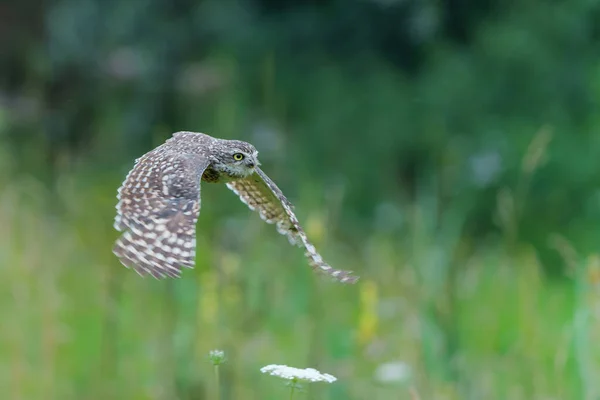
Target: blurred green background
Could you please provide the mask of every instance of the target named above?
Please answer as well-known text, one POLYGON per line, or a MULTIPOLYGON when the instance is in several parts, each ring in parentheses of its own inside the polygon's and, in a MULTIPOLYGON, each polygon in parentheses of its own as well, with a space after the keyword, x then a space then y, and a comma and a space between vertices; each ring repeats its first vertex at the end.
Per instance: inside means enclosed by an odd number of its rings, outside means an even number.
POLYGON ((52 2, 5 0, 0 8, 0 397, 11 399, 215 399, 216 388, 207 351, 223 348, 229 361, 221 369, 222 399, 283 399, 288 393, 280 380, 258 372, 266 363, 316 368, 339 377, 334 385, 313 384, 299 399, 600 399, 600 3, 595 0, 546 1, 484 0, 57 0, 52 2), (264 169, 293 201, 310 237, 333 267, 353 270, 362 278, 356 286, 337 285, 313 275, 302 254, 246 208, 222 185, 204 185, 196 267, 178 280, 145 280, 120 265, 110 250, 118 233, 112 229, 117 189, 135 159, 181 129, 250 141, 259 149, 264 169))

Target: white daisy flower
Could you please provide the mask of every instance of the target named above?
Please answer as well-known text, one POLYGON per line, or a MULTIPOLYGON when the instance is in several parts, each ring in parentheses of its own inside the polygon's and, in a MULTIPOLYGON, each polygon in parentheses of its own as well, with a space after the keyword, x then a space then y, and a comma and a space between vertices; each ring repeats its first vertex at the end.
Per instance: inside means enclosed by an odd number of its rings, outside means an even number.
POLYGON ((318 370, 311 368, 302 369, 291 367, 284 365, 268 365, 260 369, 261 373, 266 373, 272 376, 276 376, 290 381, 323 382, 331 383, 336 382, 337 378, 329 374, 319 372, 318 370))
POLYGON ((395 361, 393 362, 385 363, 378 366, 374 374, 376 380, 382 383, 389 383, 406 382, 410 380, 412 375, 412 371, 410 365, 404 362, 400 361, 395 361))

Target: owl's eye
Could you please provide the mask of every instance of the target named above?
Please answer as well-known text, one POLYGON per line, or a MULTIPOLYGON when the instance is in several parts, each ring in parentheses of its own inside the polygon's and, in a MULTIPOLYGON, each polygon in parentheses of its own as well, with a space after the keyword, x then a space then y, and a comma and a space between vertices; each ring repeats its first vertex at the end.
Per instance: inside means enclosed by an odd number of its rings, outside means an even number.
POLYGON ((239 161, 243 160, 244 159, 244 155, 241 153, 237 153, 233 154, 233 156, 234 160, 239 161))

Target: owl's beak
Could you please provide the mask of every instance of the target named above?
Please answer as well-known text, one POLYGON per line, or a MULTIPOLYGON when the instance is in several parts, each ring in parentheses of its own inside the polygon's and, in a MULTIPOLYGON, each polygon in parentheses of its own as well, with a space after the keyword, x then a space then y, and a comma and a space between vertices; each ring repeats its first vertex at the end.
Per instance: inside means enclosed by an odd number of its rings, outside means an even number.
POLYGON ((259 163, 256 157, 248 157, 245 163, 248 168, 254 168, 260 165, 260 161, 259 163))

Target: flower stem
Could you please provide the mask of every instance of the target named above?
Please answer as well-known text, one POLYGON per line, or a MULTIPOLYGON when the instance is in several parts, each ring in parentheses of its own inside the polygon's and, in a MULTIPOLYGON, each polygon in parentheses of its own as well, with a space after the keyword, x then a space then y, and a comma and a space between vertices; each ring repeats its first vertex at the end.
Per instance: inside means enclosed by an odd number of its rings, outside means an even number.
POLYGON ((292 400, 294 395, 295 389, 299 387, 297 378, 292 378, 288 383, 288 384, 290 388, 290 395, 289 399, 292 400))
POLYGON ((220 400, 220 384, 219 365, 217 364, 214 365, 215 383, 215 400, 220 400))

